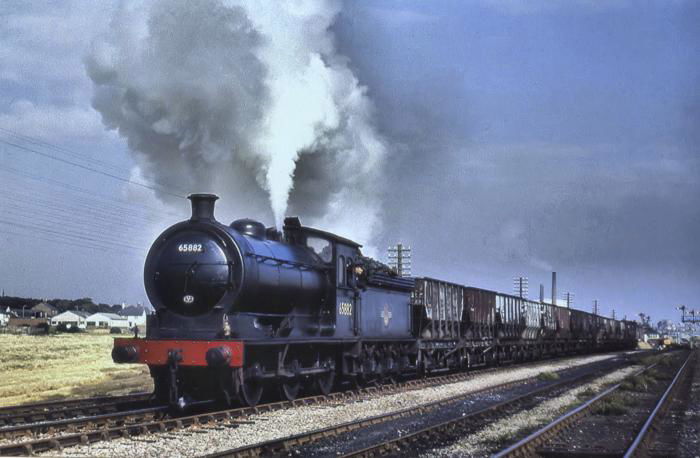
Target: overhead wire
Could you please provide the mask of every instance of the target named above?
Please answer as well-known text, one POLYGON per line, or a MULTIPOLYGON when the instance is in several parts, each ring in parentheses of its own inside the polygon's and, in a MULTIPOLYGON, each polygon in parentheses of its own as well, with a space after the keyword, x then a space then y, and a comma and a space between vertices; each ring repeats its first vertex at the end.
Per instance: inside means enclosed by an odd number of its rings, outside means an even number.
POLYGON ((113 231, 109 222, 98 222, 90 219, 80 218, 71 218, 67 219, 59 212, 41 212, 41 216, 37 217, 33 214, 28 213, 26 206, 8 202, 3 207, 3 215, 10 218, 2 220, 7 225, 21 224, 23 229, 48 234, 53 238, 68 239, 72 241, 78 240, 82 242, 89 241, 90 246, 98 246, 102 248, 113 248, 128 249, 133 252, 147 253, 149 242, 143 236, 129 235, 129 232, 113 231))
MULTIPOLYGON (((101 160, 65 147, 57 145, 37 137, 13 130, 0 126, 0 132, 34 145, 50 149, 60 153, 65 154, 84 161, 89 162, 99 167, 109 168, 119 172, 131 173, 130 168, 109 161, 101 160)), ((185 197, 178 194, 184 191, 174 189, 160 184, 152 183, 142 180, 141 183, 160 189, 167 193, 172 192, 175 197, 185 197)), ((131 179, 131 184, 140 184, 131 179)), ((126 180, 122 176, 117 179, 126 180)))
MULTIPOLYGON (((10 188, 0 198, 7 215, 14 220, 0 219, 0 224, 6 228, 0 232, 8 235, 25 236, 29 230, 33 237, 66 245, 103 251, 107 250, 123 253, 145 252, 150 241, 146 242, 137 230, 143 227, 143 221, 157 222, 161 219, 155 214, 181 216, 176 213, 130 202, 99 194, 90 189, 2 164, 0 170, 17 178, 33 180, 46 190, 53 186, 65 189, 74 194, 68 201, 46 194, 27 194, 10 188), (8 231, 7 227, 22 229, 21 233, 8 231), (115 226, 123 229, 115 231, 115 226)), ((101 169, 109 169, 117 171, 128 171, 118 165, 94 158, 0 126, 0 134, 4 134, 5 138, 0 137, 0 143, 15 149, 32 153, 42 157, 117 180, 132 185, 180 198, 186 197, 182 193, 160 185, 130 179, 101 169), (77 160, 66 159, 41 149, 48 149, 77 160), (21 143, 30 143, 33 148, 21 143), (15 140, 8 140, 8 135, 15 140)))
MULTIPOLYGON (((49 234, 64 236, 78 240, 82 240, 95 243, 104 243, 104 241, 87 235, 68 233, 70 232, 62 232, 31 224, 24 224, 19 222, 3 219, 5 218, 0 218, 0 224, 2 224, 23 229, 33 230, 49 234)), ((125 248, 137 250, 142 250, 138 247, 112 242, 110 242, 111 245, 118 246, 125 248)))
POLYGON ((77 200, 69 200, 67 201, 55 196, 39 194, 28 195, 18 191, 14 191, 10 189, 0 196, 0 200, 4 200, 11 203, 18 202, 41 207, 49 211, 61 211, 67 217, 89 217, 122 227, 130 228, 143 227, 145 221, 152 222, 160 221, 160 219, 132 213, 116 208, 102 208, 91 203, 77 200))
POLYGON ((11 210, 14 215, 26 218, 31 222, 35 222, 51 217, 51 221, 61 227, 76 228, 82 231, 86 229, 98 234, 102 234, 104 238, 111 238, 119 240, 145 240, 142 229, 146 226, 139 217, 121 213, 117 210, 115 213, 103 212, 97 207, 69 201, 67 202, 53 196, 41 195, 29 196, 14 190, 9 190, 0 196, 0 200, 6 210, 11 210))
POLYGON ((4 139, 0 139, 0 143, 29 152, 33 153, 52 160, 67 164, 114 179, 133 185, 181 198, 186 198, 186 196, 169 190, 159 185, 153 185, 129 179, 82 164, 69 160, 41 151, 8 141, 4 139))
POLYGON ((118 172, 123 172, 130 173, 129 169, 111 162, 91 157, 86 154, 79 153, 64 147, 56 145, 41 139, 0 126, 0 133, 2 133, 32 144, 37 146, 41 146, 73 157, 79 159, 92 163, 97 166, 108 168, 118 172))
MULTIPOLYGON (((10 187, 7 191, 0 195, 0 201, 6 213, 11 215, 15 220, 32 225, 42 220, 49 221, 52 225, 52 235, 57 237, 60 233, 69 237, 77 236, 82 237, 87 236, 100 237, 100 241, 111 247, 115 242, 118 246, 129 245, 133 246, 133 241, 140 242, 137 248, 141 253, 146 252, 149 241, 145 240, 143 235, 138 233, 138 228, 144 227, 143 219, 144 215, 124 213, 121 209, 109 209, 105 210, 104 206, 96 206, 91 201, 87 203, 63 200, 54 196, 40 193, 30 194, 20 192, 10 187), (120 230, 114 229, 121 226, 120 230)), ((147 218, 152 220, 157 218, 147 218)))
POLYGON ((7 203, 5 209, 5 214, 10 215, 17 221, 23 221, 35 224, 50 223, 53 229, 66 233, 70 233, 89 236, 99 236, 100 242, 109 243, 126 244, 129 242, 141 242, 145 248, 148 241, 142 236, 135 236, 127 237, 127 234, 112 230, 108 222, 99 222, 84 220, 67 221, 59 214, 45 213, 39 218, 33 217, 25 213, 25 207, 11 203, 7 203))
POLYGON ((136 236, 133 228, 127 226, 115 229, 111 222, 103 219, 99 220, 85 215, 71 215, 70 212, 64 212, 60 209, 50 210, 33 206, 29 206, 24 203, 20 202, 5 201, 3 204, 4 208, 4 214, 10 212, 18 217, 24 218, 31 223, 51 222, 56 228, 74 229, 80 231, 93 231, 94 235, 102 237, 106 239, 125 240, 134 239, 140 239, 144 236, 136 236))
MULTIPOLYGON (((103 252, 114 251, 114 250, 108 247, 103 247, 91 245, 83 243, 74 243, 68 240, 64 240, 57 238, 46 237, 32 233, 32 234, 25 232, 14 232, 6 230, 0 229, 0 234, 10 235, 15 236, 23 237, 33 239, 31 240, 37 239, 59 244, 69 246, 80 248, 88 250, 94 250, 103 252)), ((122 251, 117 251, 120 253, 122 251)))
POLYGON ((180 214, 170 211, 164 209, 160 209, 140 203, 136 203, 99 194, 92 190, 60 181, 55 179, 34 174, 18 169, 11 167, 0 165, 0 171, 19 177, 35 181, 43 185, 56 186, 76 193, 85 195, 89 200, 93 200, 102 205, 106 203, 122 208, 131 210, 135 212, 148 212, 147 216, 156 213, 173 216, 180 216, 180 214))

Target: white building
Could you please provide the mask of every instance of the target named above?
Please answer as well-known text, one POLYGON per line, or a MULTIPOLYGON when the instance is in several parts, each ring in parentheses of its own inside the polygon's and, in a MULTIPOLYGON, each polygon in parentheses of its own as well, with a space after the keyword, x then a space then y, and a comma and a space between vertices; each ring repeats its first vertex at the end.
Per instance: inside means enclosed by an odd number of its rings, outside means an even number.
POLYGON ((130 329, 135 326, 142 327, 146 327, 146 311, 144 307, 140 306, 129 306, 123 308, 119 313, 119 315, 128 320, 130 329))
POLYGON ((133 327, 130 323, 127 317, 124 317, 114 313, 98 312, 87 317, 86 322, 88 328, 122 328, 127 329, 133 327))
POLYGON ((51 318, 51 326, 57 326, 63 324, 73 326, 77 326, 78 328, 85 329, 87 326, 87 319, 88 315, 86 312, 78 311, 66 311, 51 318))
POLYGON ((8 307, 6 312, 1 310, 0 311, 0 327, 2 327, 7 326, 10 316, 10 311, 9 307, 8 307))

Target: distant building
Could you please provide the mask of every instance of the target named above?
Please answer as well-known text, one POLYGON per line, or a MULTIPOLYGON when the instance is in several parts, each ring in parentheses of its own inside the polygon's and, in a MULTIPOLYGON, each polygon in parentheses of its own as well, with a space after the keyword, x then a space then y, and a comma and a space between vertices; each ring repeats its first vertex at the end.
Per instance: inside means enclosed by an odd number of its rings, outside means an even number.
POLYGON ((59 314, 59 310, 55 307, 45 302, 43 302, 31 307, 30 311, 34 317, 39 318, 51 318, 59 314))
POLYGON ((0 327, 4 327, 7 326, 11 315, 10 316, 10 311, 9 306, 6 311, 4 311, 0 310, 0 327))
POLYGON ((30 318, 32 317, 31 306, 27 305, 17 307, 7 308, 6 313, 8 313, 13 317, 30 318))
POLYGON ((127 306, 122 309, 118 314, 128 320, 128 326, 130 329, 136 326, 141 327, 146 326, 146 311, 145 307, 141 306, 127 306))
POLYGON ((643 337, 643 341, 646 342, 653 341, 657 341, 662 337, 657 333, 653 333, 649 332, 651 333, 645 333, 643 337))
POLYGON ((52 326, 57 326, 63 324, 77 327, 83 329, 87 328, 87 320, 88 314, 87 312, 79 311, 72 310, 61 313, 52 317, 50 321, 52 326))
POLYGON ((114 313, 99 312, 86 317, 86 326, 89 328, 122 328, 127 329, 131 327, 127 318, 114 313))
POLYGON ((35 318, 30 316, 24 317, 26 318, 10 316, 7 323, 7 327, 19 327, 36 328, 48 325, 49 320, 46 318, 35 318))

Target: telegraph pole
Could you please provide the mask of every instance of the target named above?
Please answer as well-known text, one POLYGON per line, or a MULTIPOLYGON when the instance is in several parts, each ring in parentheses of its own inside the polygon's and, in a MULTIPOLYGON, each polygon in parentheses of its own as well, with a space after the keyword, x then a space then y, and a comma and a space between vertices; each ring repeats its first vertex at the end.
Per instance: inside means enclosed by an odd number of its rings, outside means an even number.
POLYGON ((594 315, 598 315, 598 301, 597 299, 592 302, 594 302, 593 309, 593 313, 594 315))
POLYGON ((404 246, 401 242, 396 245, 388 248, 388 263, 396 272, 399 277, 407 277, 411 276, 411 246, 404 246))
POLYGON ((565 292, 563 296, 566 301, 566 304, 567 308, 571 308, 571 306, 573 303, 573 301, 574 293, 569 292, 565 292))
POLYGON ((524 277, 515 277, 513 280, 513 285, 515 294, 521 298, 527 298, 529 286, 527 277, 524 277))

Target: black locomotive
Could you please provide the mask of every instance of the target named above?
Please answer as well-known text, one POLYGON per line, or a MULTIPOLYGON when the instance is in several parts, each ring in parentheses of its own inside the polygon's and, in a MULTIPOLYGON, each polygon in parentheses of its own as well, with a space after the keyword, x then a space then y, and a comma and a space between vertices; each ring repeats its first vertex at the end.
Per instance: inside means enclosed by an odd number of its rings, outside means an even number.
POLYGON ((327 393, 340 384, 364 385, 399 377, 444 372, 507 361, 533 359, 556 354, 630 348, 636 344, 636 323, 613 320, 579 311, 434 279, 398 277, 388 266, 363 256, 357 243, 327 232, 302 226, 298 218, 286 218, 282 233, 247 218, 225 225, 214 219, 215 194, 192 194, 192 218, 174 225, 161 234, 148 252, 144 273, 145 288, 156 314, 149 316, 146 338, 116 339, 112 355, 116 363, 148 363, 158 399, 182 406, 192 401, 220 399, 227 403, 258 404, 264 391, 279 392, 284 398, 293 399, 303 390, 327 393))

